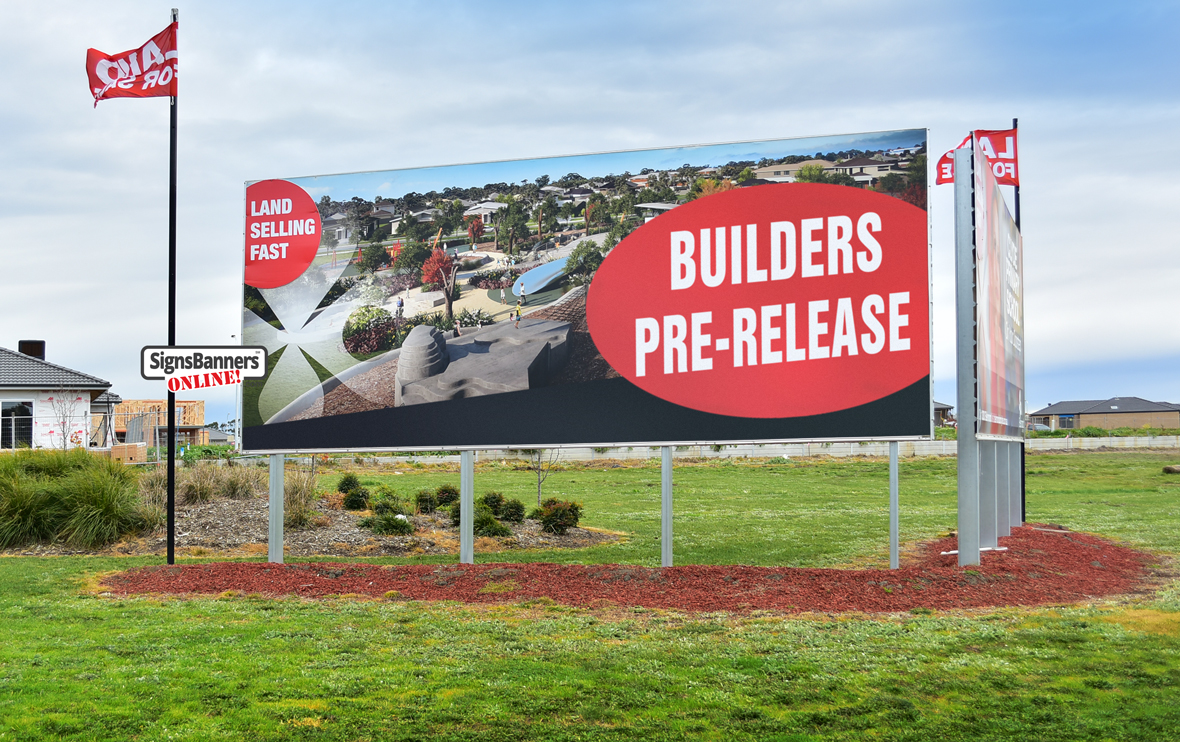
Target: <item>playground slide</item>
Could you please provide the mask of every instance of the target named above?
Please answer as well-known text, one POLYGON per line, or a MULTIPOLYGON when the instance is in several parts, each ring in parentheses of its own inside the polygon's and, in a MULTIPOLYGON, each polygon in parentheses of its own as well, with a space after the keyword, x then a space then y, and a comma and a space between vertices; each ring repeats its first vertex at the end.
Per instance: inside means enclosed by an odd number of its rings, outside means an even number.
POLYGON ((521 295, 522 290, 528 295, 534 295, 565 274, 566 270, 566 259, 558 259, 532 269, 517 278, 512 287, 512 293, 517 296, 521 295))

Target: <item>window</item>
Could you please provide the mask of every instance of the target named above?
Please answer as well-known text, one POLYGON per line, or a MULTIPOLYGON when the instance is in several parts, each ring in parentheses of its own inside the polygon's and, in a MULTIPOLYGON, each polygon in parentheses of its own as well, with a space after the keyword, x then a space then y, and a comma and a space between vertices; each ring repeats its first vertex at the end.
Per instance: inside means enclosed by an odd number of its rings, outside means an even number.
POLYGON ((6 402, 0 403, 0 448, 9 449, 20 447, 32 447, 32 402, 6 402))
POLYGON ((1073 429, 1075 424, 1074 415, 1059 415, 1059 429, 1073 429))

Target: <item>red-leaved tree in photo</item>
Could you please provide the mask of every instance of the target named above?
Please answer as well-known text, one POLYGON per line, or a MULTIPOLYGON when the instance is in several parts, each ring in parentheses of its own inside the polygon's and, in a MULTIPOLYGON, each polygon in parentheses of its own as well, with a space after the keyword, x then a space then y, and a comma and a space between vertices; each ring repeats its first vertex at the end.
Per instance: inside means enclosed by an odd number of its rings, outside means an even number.
POLYGON ((442 287, 445 299, 445 311, 448 319, 453 319, 453 312, 452 307, 454 286, 458 267, 452 257, 440 248, 435 248, 422 266, 422 283, 442 287))

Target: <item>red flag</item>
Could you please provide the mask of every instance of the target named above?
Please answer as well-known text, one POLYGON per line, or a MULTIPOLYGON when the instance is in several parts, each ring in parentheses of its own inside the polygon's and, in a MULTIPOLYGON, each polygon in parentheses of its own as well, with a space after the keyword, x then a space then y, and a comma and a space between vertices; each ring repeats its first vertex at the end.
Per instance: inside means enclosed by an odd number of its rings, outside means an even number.
MULTIPOLYGON (((1005 185, 1020 186, 1017 150, 1017 128, 1005 130, 977 130, 973 133, 978 137, 984 155, 992 169, 998 184, 1005 185)), ((939 159, 936 171, 936 184, 952 183, 954 174, 953 161, 953 149, 939 159)), ((956 149, 966 146, 972 138, 969 134, 956 149)))
POLYGON ((95 107, 99 100, 120 97, 152 97, 177 95, 177 23, 174 22, 139 48, 112 55, 106 54, 95 49, 88 49, 86 65, 90 88, 95 99, 95 107))

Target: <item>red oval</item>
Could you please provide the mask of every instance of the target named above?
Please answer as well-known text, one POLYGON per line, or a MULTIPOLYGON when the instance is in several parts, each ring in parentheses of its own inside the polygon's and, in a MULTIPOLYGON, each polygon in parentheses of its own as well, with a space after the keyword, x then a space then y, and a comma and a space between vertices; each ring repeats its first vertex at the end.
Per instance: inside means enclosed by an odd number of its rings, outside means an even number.
POLYGON ((256 288, 275 288, 290 283, 303 274, 314 259, 320 243, 321 222, 318 209, 312 197, 297 185, 283 180, 265 180, 247 186, 246 213, 245 283, 256 288))
POLYGON ((608 363, 640 388, 675 404, 716 414, 758 418, 785 418, 834 412, 877 400, 919 381, 930 373, 929 310, 929 265, 926 212, 894 197, 852 187, 799 183, 763 185, 723 192, 683 204, 637 229, 610 252, 590 285, 585 309, 593 341, 608 363), (718 228, 725 237, 725 272, 719 285, 706 286, 702 230, 709 230, 709 284, 719 278, 718 228), (733 283, 734 228, 740 238, 741 282, 733 283), (787 250, 791 229, 794 233, 794 271, 788 276, 787 250), (794 312, 793 351, 788 355, 786 317, 794 312), (749 225, 754 225, 755 261, 749 262, 749 225), (772 229, 779 258, 771 265, 772 229), (879 260, 874 268, 873 240, 879 245, 879 260), (689 258, 685 232, 693 238, 693 250, 689 258), (880 330, 866 320, 865 304, 880 330), (692 262, 693 281, 688 284, 688 262, 692 262))

